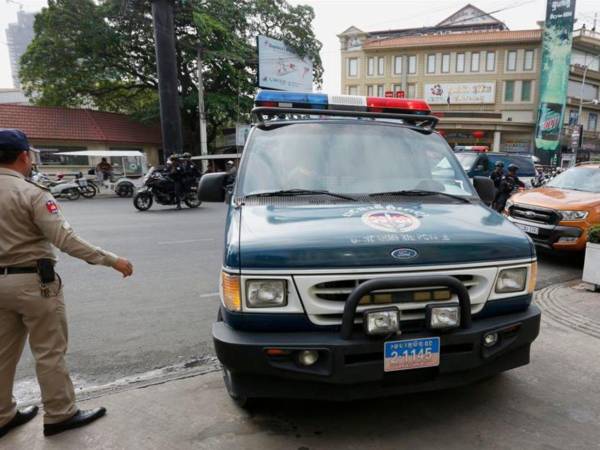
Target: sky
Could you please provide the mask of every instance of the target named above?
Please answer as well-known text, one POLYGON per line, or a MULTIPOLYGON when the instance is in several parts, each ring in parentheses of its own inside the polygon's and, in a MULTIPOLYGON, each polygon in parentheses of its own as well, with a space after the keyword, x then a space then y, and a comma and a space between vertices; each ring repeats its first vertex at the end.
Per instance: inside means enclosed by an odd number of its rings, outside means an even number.
MULTIPOLYGON (((434 25, 469 3, 469 0, 288 0, 293 4, 309 4, 314 8, 316 16, 314 24, 315 35, 323 44, 321 55, 325 71, 323 85, 323 91, 333 93, 340 93, 340 69, 339 42, 336 35, 353 25, 365 31, 405 28, 434 25)), ((511 30, 537 28, 536 22, 544 19, 546 0, 470 0, 472 4, 504 21, 511 30)), ((7 24, 16 21, 16 14, 21 3, 25 11, 38 11, 46 4, 46 0, 0 0, 0 88, 12 87, 12 83, 5 31, 7 24)), ((598 28, 600 31, 600 0, 577 0, 576 15, 578 28, 583 22, 590 29, 596 12, 599 16, 598 28)))

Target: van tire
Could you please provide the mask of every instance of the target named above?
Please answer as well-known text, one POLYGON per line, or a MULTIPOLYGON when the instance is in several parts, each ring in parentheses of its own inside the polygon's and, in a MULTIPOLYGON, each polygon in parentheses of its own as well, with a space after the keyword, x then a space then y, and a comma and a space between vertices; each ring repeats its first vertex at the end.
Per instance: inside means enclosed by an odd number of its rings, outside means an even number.
POLYGON ((226 368, 224 366, 222 370, 224 383, 228 394, 237 407, 242 409, 247 410, 251 408, 255 405, 257 399, 250 398, 242 392, 236 389, 235 374, 233 374, 226 368))

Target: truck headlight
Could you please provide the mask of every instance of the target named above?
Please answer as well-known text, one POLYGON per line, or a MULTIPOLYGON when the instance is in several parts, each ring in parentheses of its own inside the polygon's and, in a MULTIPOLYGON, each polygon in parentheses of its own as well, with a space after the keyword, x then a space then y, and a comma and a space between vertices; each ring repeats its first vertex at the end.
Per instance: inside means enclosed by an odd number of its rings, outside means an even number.
POLYGON ((560 211, 561 216, 563 221, 568 221, 581 220, 585 219, 588 215, 588 211, 560 211))
POLYGON ((450 329, 460 327, 460 309, 459 305, 451 304, 443 304, 441 305, 428 305, 426 311, 426 321, 430 329, 450 329))
POLYGON ((287 305, 287 284, 286 280, 248 280, 246 284, 246 302, 249 308, 259 308, 282 307, 287 305))
POLYGON ((495 293, 508 293, 524 291, 527 286, 527 277, 528 271, 527 267, 522 267, 518 268, 513 268, 501 270, 498 276, 495 288, 495 293))

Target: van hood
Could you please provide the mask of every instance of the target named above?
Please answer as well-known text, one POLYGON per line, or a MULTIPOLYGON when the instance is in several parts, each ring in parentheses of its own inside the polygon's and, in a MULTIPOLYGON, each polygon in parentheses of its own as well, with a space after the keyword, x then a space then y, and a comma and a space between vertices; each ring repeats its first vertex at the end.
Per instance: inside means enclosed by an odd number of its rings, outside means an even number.
POLYGON ((278 202, 272 204, 242 205, 239 228, 239 264, 244 269, 262 269, 378 267, 472 263, 480 261, 493 261, 532 257, 534 250, 529 238, 501 215, 480 204, 382 203, 356 203, 340 205, 314 205, 278 202))
POLYGON ((600 204, 600 197, 598 193, 580 191, 548 187, 541 187, 516 194, 512 199, 515 203, 524 204, 546 208, 560 210, 571 210, 579 208, 585 208, 600 204))

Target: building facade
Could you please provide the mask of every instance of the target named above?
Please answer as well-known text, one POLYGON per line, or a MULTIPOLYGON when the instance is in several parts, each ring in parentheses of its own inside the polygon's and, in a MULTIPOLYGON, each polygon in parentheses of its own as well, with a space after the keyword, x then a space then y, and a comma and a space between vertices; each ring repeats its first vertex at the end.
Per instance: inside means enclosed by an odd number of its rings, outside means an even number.
POLYGON ((21 10, 17 12, 17 22, 9 24, 6 30, 6 37, 9 51, 9 55, 11 67, 11 71, 14 87, 19 89, 20 85, 19 73, 20 69, 20 59, 33 39, 34 35, 34 29, 33 29, 36 13, 30 13, 21 10))
MULTIPOLYGON (((542 29, 511 31, 500 21, 470 4, 434 27, 380 32, 364 32, 353 26, 338 36, 341 43, 342 81, 342 93, 370 96, 402 95, 408 98, 424 98, 429 102, 434 112, 442 118, 438 127, 451 145, 487 145, 492 151, 533 152, 535 126, 539 102, 539 86, 542 45, 542 29)), ((600 107, 592 102, 598 98, 600 83, 600 33, 581 29, 574 33, 572 60, 565 124, 576 125, 584 69, 586 74, 581 122, 584 127, 584 145, 600 152, 599 119, 600 107)), ((570 127, 565 127, 561 148, 565 151, 570 147, 570 127)))
MULTIPOLYGON (((56 107, 44 107, 9 104, 0 104, 0 128, 15 128, 24 131, 27 135, 31 144, 41 152, 41 171, 52 174, 57 173, 87 171, 97 163, 87 156, 74 156, 58 155, 59 152, 67 152, 87 150, 136 150, 144 153, 149 164, 155 166, 160 164, 162 157, 161 133, 158 124, 151 126, 140 123, 125 115, 82 109, 75 109, 56 107)), ((133 168, 128 168, 128 174, 140 176, 141 167, 133 168)), ((122 164, 121 158, 116 158, 113 163, 122 164)), ((133 160, 129 164, 135 165, 137 161, 133 160)))

